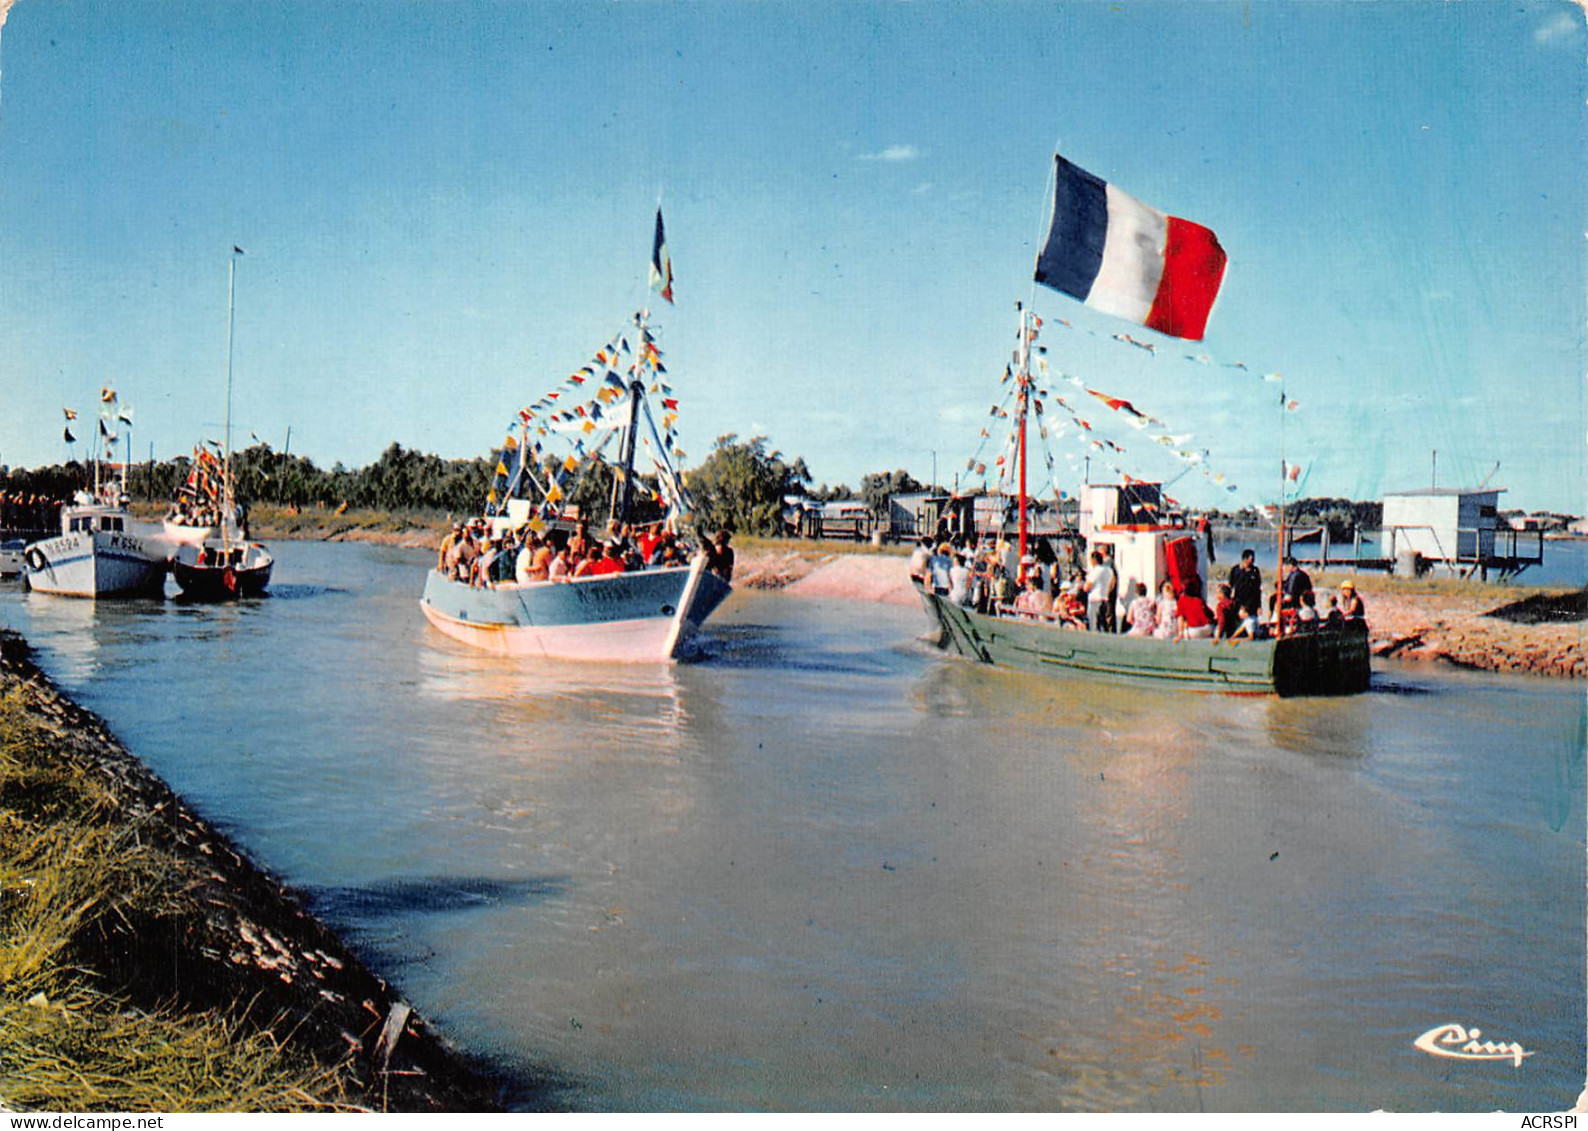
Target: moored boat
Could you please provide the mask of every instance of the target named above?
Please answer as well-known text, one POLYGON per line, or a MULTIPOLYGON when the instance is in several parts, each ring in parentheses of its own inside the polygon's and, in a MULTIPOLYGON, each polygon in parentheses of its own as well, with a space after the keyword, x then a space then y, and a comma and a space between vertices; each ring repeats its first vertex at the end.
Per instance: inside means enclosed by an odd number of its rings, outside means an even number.
POLYGON ((168 563, 168 548, 149 530, 141 529, 119 498, 97 501, 86 492, 79 492, 73 505, 62 509, 62 531, 59 536, 32 543, 23 551, 29 588, 42 593, 93 598, 161 594, 168 563))
POLYGON ((212 540, 196 545, 179 545, 171 562, 171 571, 185 598, 196 600, 223 600, 261 595, 269 585, 274 559, 267 549, 259 543, 234 540, 212 540))
POLYGON ((184 597, 193 600, 223 600, 259 596, 269 585, 274 559, 266 547, 249 539, 245 522, 240 526, 231 462, 232 342, 235 319, 235 279, 237 258, 243 251, 234 247, 230 262, 228 297, 228 331, 225 440, 218 456, 202 443, 195 449, 192 469, 163 527, 176 546, 170 567, 184 597))

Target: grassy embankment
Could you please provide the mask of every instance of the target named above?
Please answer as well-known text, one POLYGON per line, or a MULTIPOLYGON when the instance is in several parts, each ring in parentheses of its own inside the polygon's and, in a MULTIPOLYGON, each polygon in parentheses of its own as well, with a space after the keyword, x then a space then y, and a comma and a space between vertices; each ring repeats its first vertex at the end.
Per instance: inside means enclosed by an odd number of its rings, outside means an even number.
POLYGON ((0 632, 0 1109, 60 1111, 209 1111, 488 1110, 495 1094, 384 985, 277 885, 196 817, 112 738, 99 720, 59 694, 32 665, 19 638, 0 632))
POLYGON ((84 765, 54 756, 50 733, 25 709, 19 688, 0 694, 0 1022, 0 1101, 14 1109, 84 1110, 326 1110, 347 1106, 349 1089, 338 1070, 296 1053, 269 1028, 250 1021, 245 1010, 184 1011, 172 1003, 139 1007, 95 973, 95 952, 140 923, 191 916, 191 878, 177 859, 150 843, 144 821, 125 821, 110 788, 84 765))

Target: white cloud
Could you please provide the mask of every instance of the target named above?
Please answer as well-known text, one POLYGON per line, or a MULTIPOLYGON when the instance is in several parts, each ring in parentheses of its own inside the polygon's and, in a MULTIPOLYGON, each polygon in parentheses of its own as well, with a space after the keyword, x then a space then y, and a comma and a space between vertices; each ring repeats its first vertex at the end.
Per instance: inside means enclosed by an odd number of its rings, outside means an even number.
POLYGON ((931 191, 934 187, 933 182, 926 181, 921 183, 914 187, 911 191, 913 195, 923 195, 931 191))
POLYGON ((920 152, 914 145, 891 145, 878 152, 858 155, 860 160, 875 161, 902 162, 916 160, 921 156, 920 152))
POLYGON ((1543 44, 1553 42, 1568 36, 1583 22, 1565 12, 1561 12, 1536 30, 1533 37, 1536 43, 1543 44))

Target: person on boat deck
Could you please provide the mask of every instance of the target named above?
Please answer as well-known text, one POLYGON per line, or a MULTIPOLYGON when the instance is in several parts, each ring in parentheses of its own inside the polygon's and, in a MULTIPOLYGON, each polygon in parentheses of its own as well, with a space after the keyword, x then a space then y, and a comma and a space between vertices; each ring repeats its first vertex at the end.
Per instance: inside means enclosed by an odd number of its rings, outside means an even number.
POLYGON ((1364 603, 1356 591, 1353 580, 1347 579, 1340 587, 1340 599, 1342 616, 1345 626, 1365 628, 1366 624, 1364 603))
POLYGON ((470 584, 474 574, 475 564, 482 550, 475 530, 471 528, 465 531, 465 538, 458 548, 458 580, 470 584))
POLYGON ((1327 630, 1337 630, 1344 626, 1344 618, 1339 606, 1339 600, 1337 596, 1331 594, 1328 599, 1328 611, 1323 617, 1320 626, 1327 630))
POLYGON ((969 605, 970 595, 971 571, 967 565, 964 554, 957 552, 952 555, 952 563, 949 570, 950 588, 947 596, 948 600, 963 607, 969 605))
POLYGON ((1153 635, 1156 639, 1165 640, 1172 639, 1176 633, 1178 614, 1178 602, 1172 581, 1166 580, 1161 584, 1155 607, 1154 618, 1155 622, 1153 635))
POLYGON ((947 596, 951 583, 949 572, 952 567, 951 546, 945 542, 940 544, 929 560, 929 575, 933 592, 941 596, 947 596))
POLYGON ((1094 631, 1105 631, 1108 619, 1108 606, 1111 602, 1115 583, 1114 571, 1105 561, 1101 550, 1093 550, 1090 556, 1091 566, 1085 581, 1085 590, 1087 597, 1087 616, 1089 628, 1094 631))
POLYGON ((909 576, 912 581, 918 582, 924 585, 929 577, 929 563, 932 555, 930 539, 921 538, 913 551, 909 563, 909 576))
POLYGON ((1218 598, 1214 609, 1215 631, 1215 639, 1222 640, 1231 638, 1239 624, 1240 616, 1239 607, 1234 600, 1230 585, 1226 582, 1218 584, 1218 598))
POLYGON ((658 524, 647 527, 634 541, 643 562, 647 566, 657 564, 657 552, 665 538, 667 532, 658 524))
POLYGON ((1132 596, 1125 619, 1128 626, 1128 634, 1134 636, 1150 636, 1155 629, 1156 603, 1148 593, 1144 582, 1134 582, 1132 596))
POLYGON ((1077 572, 1076 579, 1063 585, 1055 601, 1054 614, 1062 626, 1083 630, 1087 627, 1085 619, 1087 607, 1081 596, 1082 583, 1077 572))
POLYGON ((1243 638, 1256 640, 1262 638, 1262 628, 1258 619, 1256 607, 1248 606, 1240 609, 1240 620, 1235 630, 1230 637, 1231 641, 1243 638))
POLYGON ((1213 615, 1202 596, 1202 585, 1199 577, 1193 576, 1187 579, 1184 591, 1178 598, 1176 609, 1177 625, 1176 639, 1197 639, 1212 638, 1214 631, 1213 615))
POLYGON ((731 533, 725 526, 717 531, 714 541, 706 547, 707 562, 706 569, 716 574, 724 580, 731 582, 735 566, 735 554, 731 546, 731 533))
POLYGON ((1228 580, 1234 602, 1239 609, 1261 609, 1263 597, 1262 573, 1255 563, 1255 553, 1251 548, 1242 549, 1239 563, 1231 568, 1228 580))
POLYGON ((444 573, 448 572, 453 563, 449 562, 449 555, 462 536, 463 526, 461 522, 454 522, 450 531, 443 539, 440 546, 437 569, 444 573))
POLYGON ((1014 606, 1016 612, 1031 616, 1047 617, 1053 613, 1054 607, 1053 595, 1043 586, 1034 584, 1023 590, 1015 599, 1014 606))
POLYGON ((592 542, 586 549, 583 554, 575 558, 570 546, 570 561, 573 565, 571 576, 575 579, 590 576, 594 565, 602 556, 600 547, 592 542))
POLYGON ((1117 632, 1116 610, 1118 597, 1119 574, 1114 562, 1114 546, 1110 543, 1104 543, 1099 546, 1103 562, 1109 571, 1109 581, 1107 597, 1103 611, 1103 630, 1109 632, 1117 632))
POLYGON ((576 561, 582 560, 587 556, 590 545, 588 521, 581 518, 577 523, 575 532, 569 541, 568 546, 572 558, 576 561))
POLYGON ((1308 589, 1302 593, 1296 612, 1296 626, 1299 631, 1306 632, 1316 631, 1320 626, 1320 616, 1316 606, 1316 599, 1314 590, 1308 589))
POLYGON ((1283 585, 1284 594, 1290 605, 1299 607, 1302 594, 1313 591, 1312 579, 1292 556, 1286 561, 1287 571, 1283 585))
POLYGON ((600 576, 622 573, 626 571, 622 555, 623 551, 621 544, 617 540, 606 543, 600 557, 594 560, 589 570, 589 575, 600 576))
POLYGON ((558 548, 551 558, 548 567, 548 580, 555 582, 567 581, 571 575, 572 569, 567 547, 564 545, 558 548))
POLYGON ((474 575, 470 583, 489 588, 494 577, 494 565, 502 555, 501 535, 492 533, 488 538, 480 555, 475 564, 474 575))

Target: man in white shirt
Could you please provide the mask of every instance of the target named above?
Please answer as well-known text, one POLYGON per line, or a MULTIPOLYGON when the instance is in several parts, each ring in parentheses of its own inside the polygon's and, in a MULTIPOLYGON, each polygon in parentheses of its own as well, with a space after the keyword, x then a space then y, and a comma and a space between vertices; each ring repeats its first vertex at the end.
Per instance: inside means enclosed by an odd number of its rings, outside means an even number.
POLYGON ((1093 631, 1099 631, 1105 626, 1104 615, 1114 583, 1114 574, 1112 568, 1104 560, 1099 552, 1094 550, 1090 556, 1091 566, 1086 578, 1088 627, 1093 631))

